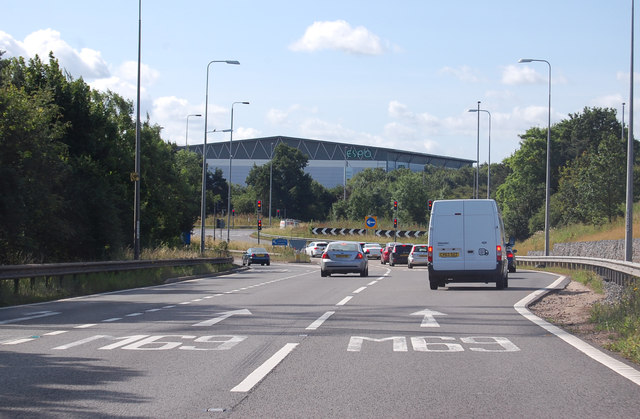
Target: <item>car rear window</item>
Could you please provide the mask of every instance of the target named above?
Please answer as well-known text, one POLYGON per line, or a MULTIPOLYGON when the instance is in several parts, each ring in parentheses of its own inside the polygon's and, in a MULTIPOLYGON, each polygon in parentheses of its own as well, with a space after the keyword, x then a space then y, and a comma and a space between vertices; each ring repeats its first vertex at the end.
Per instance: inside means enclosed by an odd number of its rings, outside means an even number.
POLYGON ((414 246, 413 252, 422 252, 426 253, 428 250, 427 251, 427 246, 414 246))
POLYGON ((332 243, 331 245, 327 247, 328 252, 329 251, 359 251, 359 245, 355 243, 332 243))
POLYGON ((407 254, 411 252, 411 249, 414 247, 411 245, 397 245, 395 248, 395 252, 397 253, 404 254, 406 253, 407 254))

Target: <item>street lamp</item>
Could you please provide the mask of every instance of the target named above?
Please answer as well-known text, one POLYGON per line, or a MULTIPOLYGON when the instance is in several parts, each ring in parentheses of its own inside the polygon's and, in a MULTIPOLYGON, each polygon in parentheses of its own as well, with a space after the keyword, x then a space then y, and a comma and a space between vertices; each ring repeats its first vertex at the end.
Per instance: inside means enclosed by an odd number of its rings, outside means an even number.
POLYGON ((518 63, 542 62, 546 63, 549 69, 548 76, 548 125, 547 136, 546 159, 546 164, 545 207, 545 256, 549 256, 549 223, 550 201, 550 158, 551 128, 550 124, 551 112, 551 65, 548 61, 540 59, 520 59, 518 63))
POLYGON ((478 200, 479 194, 479 134, 480 118, 479 114, 480 110, 480 101, 478 101, 477 104, 477 113, 478 111, 477 118, 477 149, 476 172, 475 177, 474 194, 474 198, 478 200))
POLYGON ((200 253, 204 253, 205 243, 206 198, 206 172, 207 168, 206 163, 207 129, 208 111, 208 98, 209 92, 208 88, 209 80, 209 68, 212 63, 223 63, 237 65, 241 64, 235 60, 214 60, 207 63, 206 80, 206 84, 204 124, 204 141, 202 151, 203 160, 202 169, 201 219, 201 236, 200 253))
POLYGON ((487 199, 490 199, 490 161, 491 139, 491 114, 488 110, 478 109, 469 109, 468 112, 485 112, 488 114, 489 118, 489 125, 488 148, 488 165, 487 186, 487 199))
POLYGON ((186 130, 185 139, 187 151, 189 151, 188 140, 188 131, 189 121, 189 117, 200 117, 203 115, 199 114, 188 114, 187 117, 186 130))
POLYGON ((232 161, 232 148, 233 126, 233 106, 236 104, 251 104, 247 101, 242 101, 240 102, 233 102, 231 108, 231 128, 230 132, 229 153, 229 163, 228 186, 228 197, 227 218, 228 216, 227 225, 227 242, 230 243, 230 232, 231 210, 231 183, 232 161))
POLYGON ((271 142, 270 164, 270 179, 269 200, 269 227, 271 227, 271 222, 272 202, 272 176, 273 162, 272 164, 273 156, 273 142, 271 142))

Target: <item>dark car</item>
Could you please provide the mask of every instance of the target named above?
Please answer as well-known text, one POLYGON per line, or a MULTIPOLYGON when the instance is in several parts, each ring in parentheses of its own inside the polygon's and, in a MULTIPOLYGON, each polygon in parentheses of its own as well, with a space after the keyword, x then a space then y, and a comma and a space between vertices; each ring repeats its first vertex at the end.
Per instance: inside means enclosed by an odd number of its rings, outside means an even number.
POLYGON ((408 257, 411 252, 413 245, 409 244, 395 244, 389 256, 389 261, 390 267, 400 263, 404 264, 408 264, 408 257))
POLYGON ((385 264, 389 262, 389 258, 390 254, 393 249, 395 242, 390 242, 392 243, 387 243, 384 247, 381 252, 381 264, 385 264))
POLYGON ((507 245, 506 250, 508 262, 508 270, 511 274, 512 273, 516 272, 516 262, 515 253, 517 253, 517 249, 512 249, 512 247, 507 245))
POLYGON ((270 264, 270 257, 266 249, 261 247, 255 247, 247 249, 244 254, 243 252, 242 259, 242 264, 250 266, 253 263, 258 263, 263 266, 266 264, 268 267, 270 264))

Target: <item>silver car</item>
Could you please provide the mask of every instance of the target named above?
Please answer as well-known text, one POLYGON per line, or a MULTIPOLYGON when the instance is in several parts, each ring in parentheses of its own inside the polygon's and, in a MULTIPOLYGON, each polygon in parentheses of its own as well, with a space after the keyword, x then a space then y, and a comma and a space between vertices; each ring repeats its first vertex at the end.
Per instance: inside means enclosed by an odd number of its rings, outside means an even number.
POLYGON ((368 260, 363 251, 360 243, 349 241, 336 241, 328 244, 321 258, 321 277, 329 276, 334 273, 346 274, 347 273, 359 273, 361 277, 368 277, 368 260))
POLYGON ((417 265, 424 265, 424 266, 428 265, 428 244, 418 244, 414 245, 408 257, 408 268, 411 269, 417 265))
POLYGON ((365 243, 363 247, 363 250, 368 259, 380 259, 381 257, 382 252, 382 248, 380 244, 376 243, 365 243))

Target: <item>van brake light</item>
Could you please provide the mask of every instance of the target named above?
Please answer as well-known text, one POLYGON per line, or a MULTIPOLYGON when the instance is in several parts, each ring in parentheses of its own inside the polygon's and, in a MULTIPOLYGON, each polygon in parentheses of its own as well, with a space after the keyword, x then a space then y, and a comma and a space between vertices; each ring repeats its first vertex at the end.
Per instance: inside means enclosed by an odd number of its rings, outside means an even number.
POLYGON ((502 260, 502 249, 501 245, 497 245, 496 248, 496 258, 497 262, 501 262, 502 260))
POLYGON ((431 263, 433 262, 433 246, 428 246, 428 262, 431 263))

